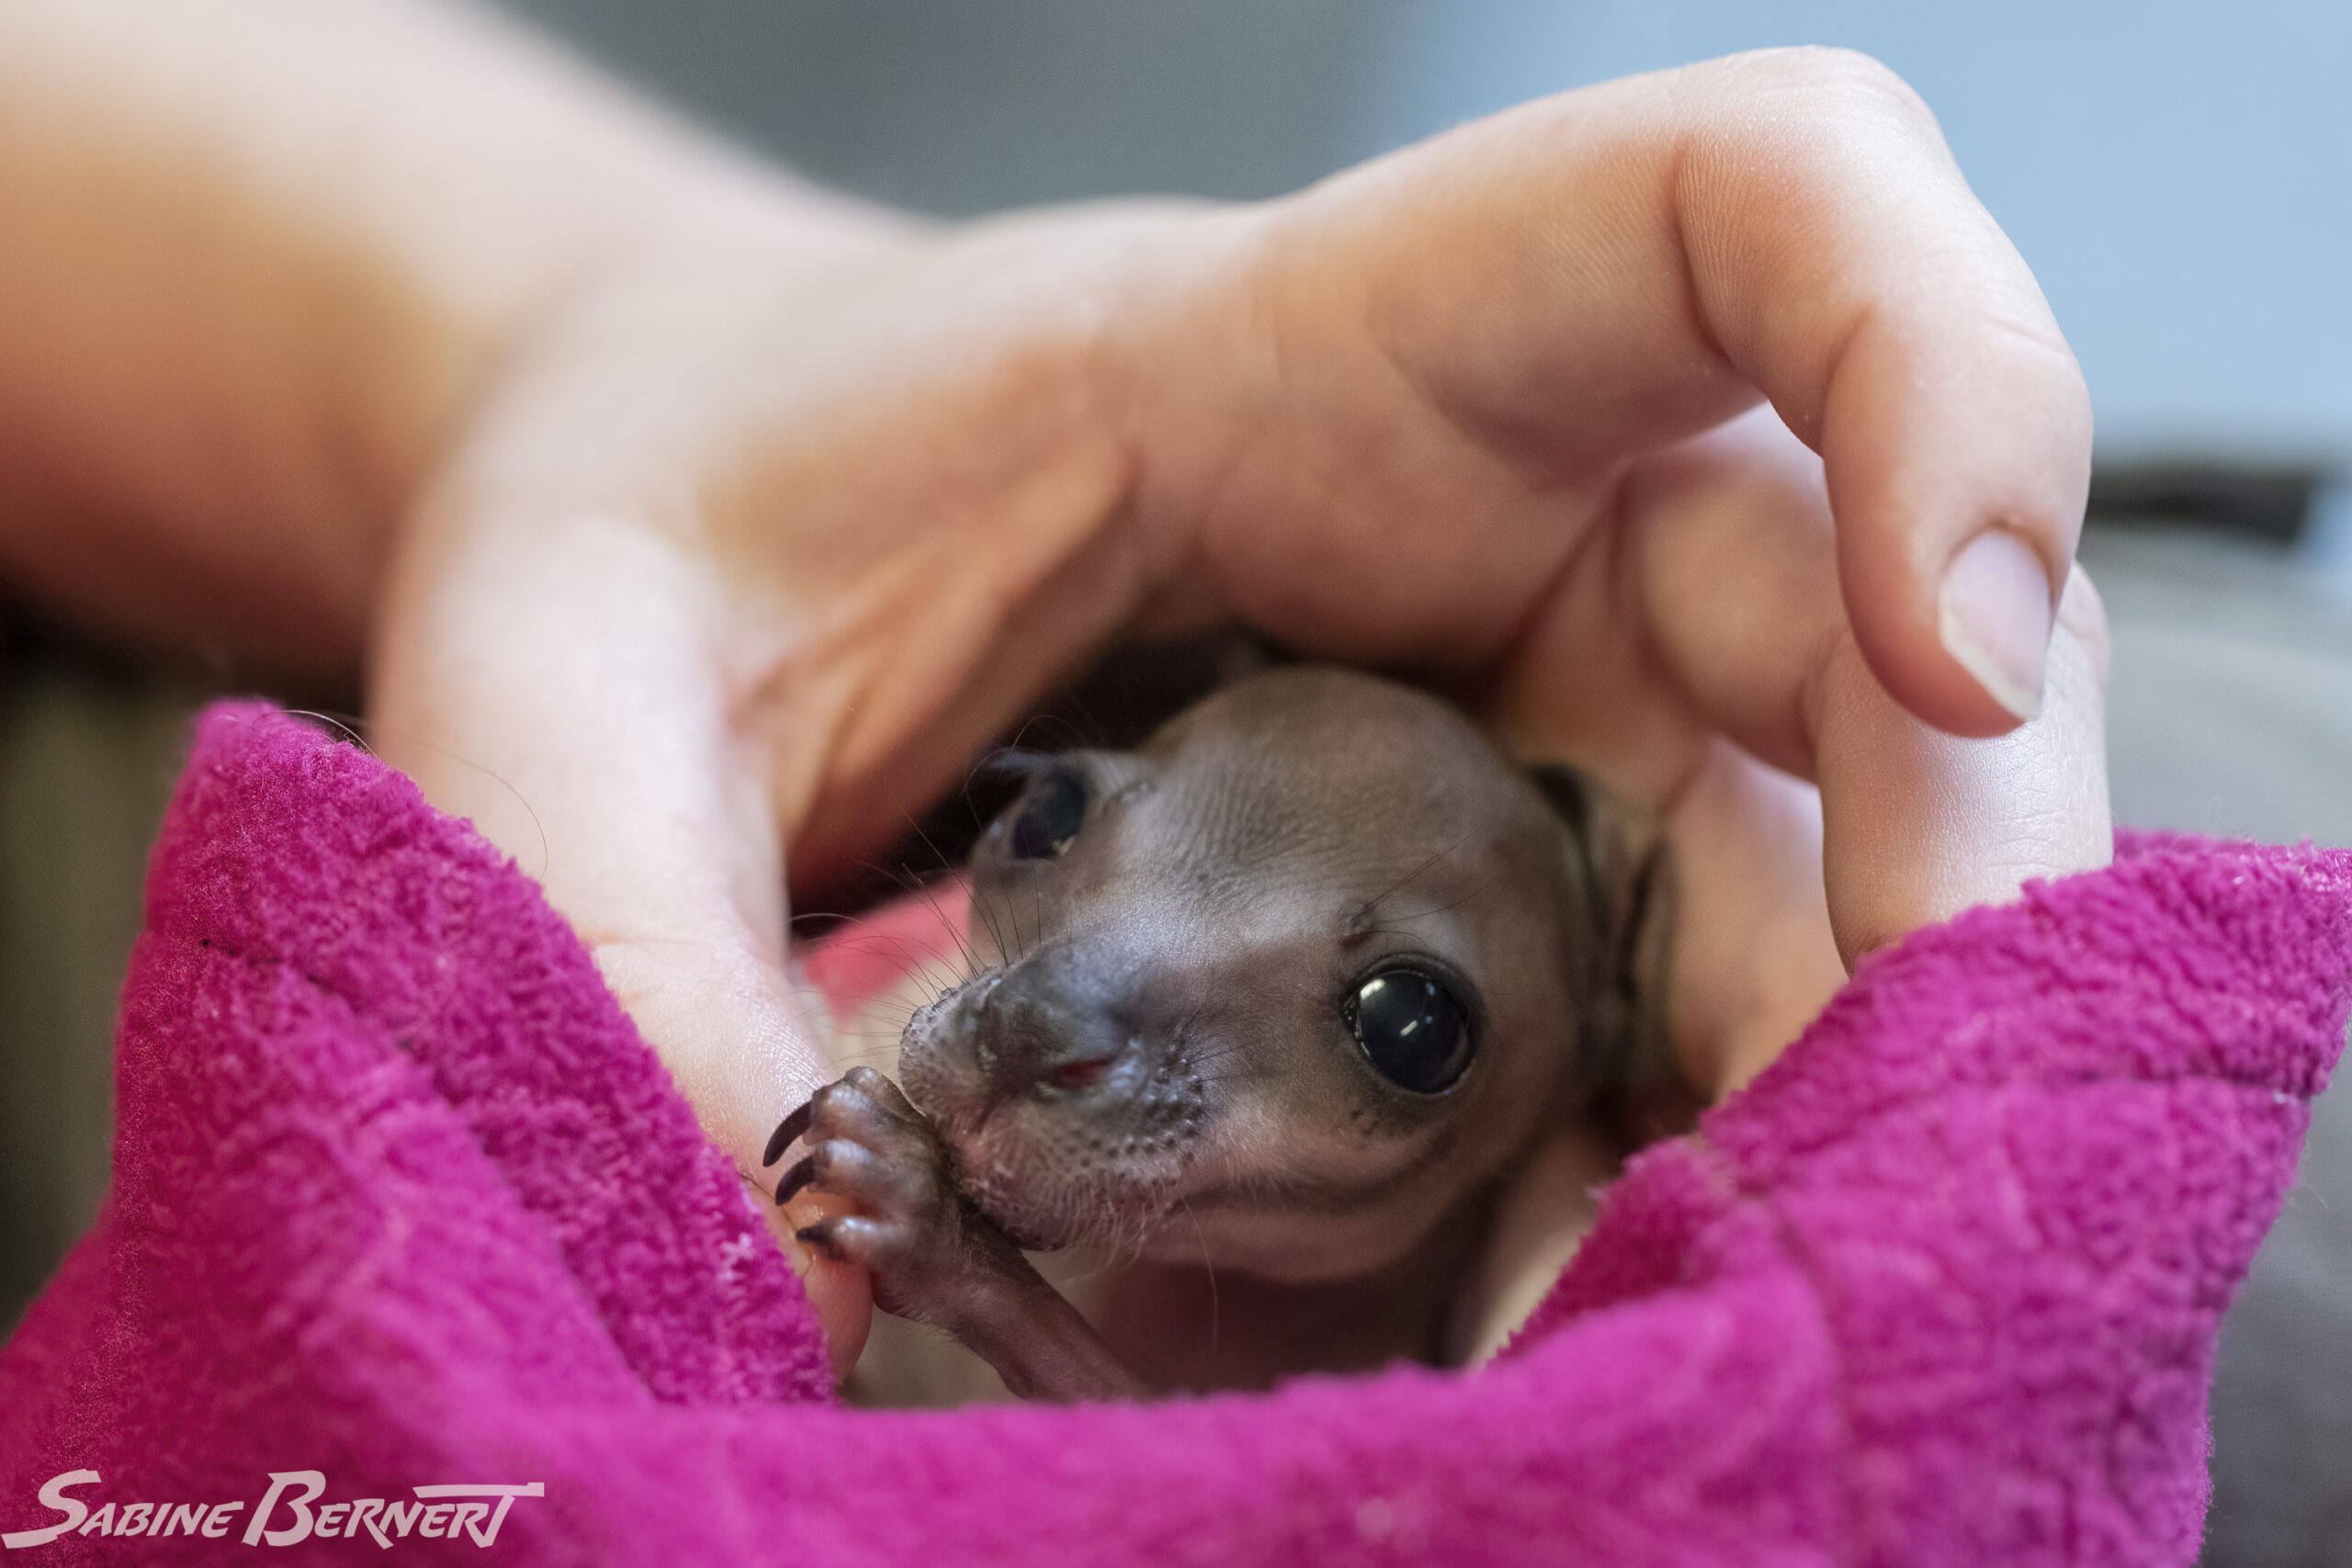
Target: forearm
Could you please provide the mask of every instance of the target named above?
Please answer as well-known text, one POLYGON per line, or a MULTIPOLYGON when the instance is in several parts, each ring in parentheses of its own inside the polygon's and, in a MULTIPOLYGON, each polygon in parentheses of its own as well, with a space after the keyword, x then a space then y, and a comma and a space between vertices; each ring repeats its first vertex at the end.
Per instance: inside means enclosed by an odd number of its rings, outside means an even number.
POLYGON ((1017 1399, 1057 1403, 1147 1398, 1151 1392, 1124 1365, 1074 1306, 1032 1270, 1028 1281, 999 1281, 979 1299, 967 1301, 948 1329, 957 1340, 990 1364, 1017 1399))
POLYGON ((356 657, 390 536, 512 342, 566 292, 638 249, 689 230, 708 244, 737 231, 779 256, 822 262, 868 243, 886 220, 770 174, 700 138, 493 17, 417 0, 0 0, 0 570, 17 586, 109 631, 148 639, 220 642, 284 664, 345 670, 356 657))

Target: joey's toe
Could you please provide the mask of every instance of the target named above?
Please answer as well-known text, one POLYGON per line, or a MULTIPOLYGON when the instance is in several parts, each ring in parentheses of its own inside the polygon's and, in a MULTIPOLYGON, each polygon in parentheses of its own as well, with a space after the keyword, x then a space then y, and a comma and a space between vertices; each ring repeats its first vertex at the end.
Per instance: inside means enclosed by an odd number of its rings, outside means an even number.
POLYGON ((787 1171, 775 1189, 774 1201, 776 1206, 781 1207, 804 1190, 816 1179, 818 1165, 816 1157, 812 1155, 803 1158, 787 1171))
POLYGON ((852 1069, 842 1081, 854 1084, 858 1091, 868 1099, 876 1109, 896 1121, 911 1122, 927 1125, 928 1122, 906 1097, 898 1084, 886 1075, 869 1066, 860 1066, 852 1069))
POLYGON ((888 1080, 867 1069, 854 1069, 852 1073, 819 1090, 811 1100, 812 1113, 807 1136, 810 1142, 842 1140, 871 1142, 885 1136, 896 1121, 877 1094, 865 1081, 865 1075, 886 1085, 888 1080))
POLYGON ((796 1232, 796 1238, 833 1261, 849 1263, 877 1271, 893 1259, 898 1249, 892 1245, 899 1233, 894 1225, 857 1214, 830 1217, 796 1232))

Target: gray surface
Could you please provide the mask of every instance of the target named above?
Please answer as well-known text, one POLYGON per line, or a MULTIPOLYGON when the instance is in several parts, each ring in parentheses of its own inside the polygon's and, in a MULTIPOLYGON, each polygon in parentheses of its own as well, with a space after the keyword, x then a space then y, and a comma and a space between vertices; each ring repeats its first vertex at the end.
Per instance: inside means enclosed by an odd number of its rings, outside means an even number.
POLYGON ((537 18, 744 142, 779 155, 822 180, 927 212, 962 215, 1012 205, 1144 193, 1250 198, 1287 191, 1378 149, 1363 141, 1369 16, 1387 6, 1356 0, 507 0, 508 8, 537 18))
POLYGON ((43 659, 10 668, 0 702, 0 1328, 11 1324, 72 1242, 86 1228, 108 1183, 111 1120, 111 1046, 123 964, 141 919, 141 890, 148 848, 185 750, 189 687, 180 683, 43 659))
MULTIPOLYGON (((2108 603, 2116 647, 2110 694, 2110 759, 2118 821, 2211 833, 2352 846, 2352 608, 2333 564, 2182 533, 2093 533, 2082 554, 2108 603)), ((2203 1562, 2211 1568, 2296 1568, 2352 1563, 2352 1076, 2343 1072, 2317 1104, 2300 1178, 2224 1325, 2212 1402, 2214 1495, 2203 1562)))
POLYGON ((2082 557, 2108 604, 2116 654, 2109 689, 2109 754, 2117 819, 2121 823, 2291 842, 2307 837, 2330 845, 2352 845, 2352 606, 2333 577, 2293 554, 2182 532, 2093 531, 2082 557))
POLYGON ((2214 1568, 2278 1568, 2352 1562, 2352 1089, 2340 1068, 2337 1085, 2319 1102, 2304 1156, 2302 1174, 2224 1325, 2212 1405, 2214 1494, 2204 1561, 2214 1568))

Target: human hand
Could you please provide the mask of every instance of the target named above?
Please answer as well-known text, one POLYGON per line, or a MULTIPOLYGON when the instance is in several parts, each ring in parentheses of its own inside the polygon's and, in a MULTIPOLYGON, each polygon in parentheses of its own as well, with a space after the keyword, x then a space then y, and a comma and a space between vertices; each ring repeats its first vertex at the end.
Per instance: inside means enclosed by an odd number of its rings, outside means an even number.
MULTIPOLYGON (((575 280, 517 332, 399 547, 376 637, 370 711, 378 747, 540 876, 717 1139, 749 1169, 775 1119, 834 1074, 787 977, 786 885, 818 885, 895 835, 1001 727, 1114 637, 1236 616, 1314 653, 1442 673, 1524 751, 1573 759, 1666 814, 1685 872, 1671 1023, 1693 1075, 1723 1088, 1751 1076, 1869 947, 2040 876, 2101 863, 2109 852, 2099 714, 2104 632, 2095 595, 2069 565, 2086 479, 2090 419, 2081 379, 2027 270, 1963 185, 1925 110, 1883 70, 1847 56, 1801 51, 1724 61, 1547 99, 1261 207, 1121 206, 1048 211, 937 232, 874 220, 823 256, 779 241, 750 209, 669 225, 575 280)), ((863 1280, 815 1262, 809 1287, 841 1359, 863 1340, 863 1280)))

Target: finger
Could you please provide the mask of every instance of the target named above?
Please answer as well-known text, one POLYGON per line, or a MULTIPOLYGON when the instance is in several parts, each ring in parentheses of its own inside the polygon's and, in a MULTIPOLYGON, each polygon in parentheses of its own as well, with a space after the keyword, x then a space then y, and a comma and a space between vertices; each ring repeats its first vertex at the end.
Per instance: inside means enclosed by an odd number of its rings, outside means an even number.
POLYGON ((784 975, 781 851, 728 724, 697 569, 660 539, 620 520, 588 520, 554 529, 487 525, 447 540, 448 555, 401 574, 383 624, 370 717, 382 754, 407 770, 442 808, 463 813, 537 879, 589 946, 605 976, 715 1136, 734 1153, 760 1149, 775 1106, 801 1103, 831 1075, 784 975))
MULTIPOLYGON (((1245 502, 1283 415, 1344 425, 1318 447, 1336 483, 1351 463, 1385 482, 1447 463, 1437 444, 1382 423, 1381 389, 1419 402, 1569 514, 1600 504, 1623 457, 1694 434, 1761 393, 1826 461, 1844 596, 1858 648, 1901 705, 1956 734, 2004 733, 2038 702, 2052 605, 2072 558, 2087 477, 2089 419, 2081 377, 2027 267, 1965 186, 1926 109, 1891 74, 1855 55, 1785 51, 1615 83, 1513 110, 1329 183, 1271 218, 1252 286, 1274 341, 1259 356, 1275 368, 1212 471, 1229 477, 1228 512, 1245 502), (1378 360, 1347 346, 1371 336, 1378 360)), ((1389 529, 1330 524, 1334 591, 1351 590, 1351 561, 1394 547, 1389 529)), ((1513 618, 1525 589, 1456 606, 1458 635, 1513 618)), ((1336 601, 1273 607, 1310 626, 1348 616, 1336 601)), ((1265 504, 1250 510, 1257 527, 1295 530, 1265 504)), ((1288 537, 1226 543, 1265 558, 1288 537)), ((1440 516, 1477 520, 1477 494, 1440 516)))
POLYGON ((1747 1082, 1819 1011, 1848 976, 1824 895, 1822 824, 1804 694, 1843 627, 1831 531, 1817 461, 1764 409, 1645 464, 1623 488, 1623 511, 1552 585, 1497 683, 1488 716, 1516 752, 1576 761, 1615 790, 1660 812, 1672 852, 1676 890, 1666 1013, 1668 1036, 1687 1080, 1712 1099, 1747 1082))
MULTIPOLYGON (((370 696, 371 739, 443 809, 468 818, 540 883, 587 945, 602 974, 721 1150, 749 1167, 782 1106, 801 1105, 830 1075, 814 1021, 800 1010, 785 972, 782 862, 761 777, 748 773, 723 711, 724 681, 707 655, 706 590, 691 567, 654 534, 616 519, 460 518, 453 509, 422 517, 404 538, 379 624, 370 696)), ((812 1267, 804 1280, 834 1349, 862 1342, 865 1303, 863 1277, 828 1266, 812 1267)))
POLYGON ((2041 716, 2004 736, 1970 740, 1934 730, 1892 702, 1852 645, 1844 645, 1825 671, 1817 700, 1818 768, 1823 797, 1827 892, 1840 946, 1849 959, 1964 907, 2010 898, 2026 881, 2102 866, 2113 854, 2103 729, 2106 630, 2103 610, 2086 573, 2074 570, 2059 606, 2041 716))
POLYGON ((1714 1099, 1736 1090, 1770 1064, 1827 1004, 1849 977, 1826 902, 1819 792, 1718 737, 1668 818, 1676 897, 1666 1015, 1669 1036, 1688 1081, 1714 1099))
POLYGON ((1829 507, 1819 465, 1765 412, 1656 459, 1627 487, 1624 527, 1634 539, 1640 623, 1663 669, 1700 716, 1755 755, 1821 786, 1827 913, 1846 960, 1972 905, 2011 898, 2025 881, 2104 865, 2112 852, 2103 742, 2104 621, 2087 581, 2077 571, 2052 642, 2049 700, 2041 716, 2004 737, 1966 739, 1930 728, 1892 699, 1862 656, 1834 581, 1829 507))
POLYGON ((2104 624, 2087 581, 2076 574, 2053 637, 2050 701, 2041 717, 2002 738, 1966 740, 1936 731, 1893 702, 1860 655, 1837 590, 1832 530, 1819 463, 1764 411, 1645 463, 1624 487, 1619 557, 1557 583, 1499 690, 1502 714, 1517 731, 1577 745, 1594 730, 1586 682, 1560 678, 1614 659, 1611 690, 1628 694, 1618 734, 1607 736, 1603 761, 1627 786, 1670 809, 1690 809, 1713 734, 1822 789, 1827 919, 1846 959, 1973 904, 2009 898, 2025 880, 2105 864, 2112 847, 2103 764, 2104 624))

